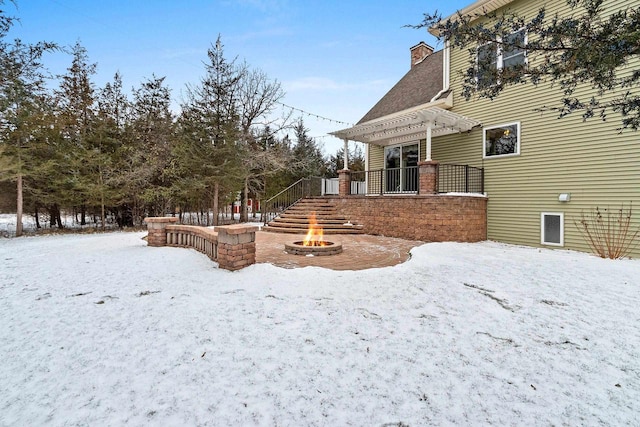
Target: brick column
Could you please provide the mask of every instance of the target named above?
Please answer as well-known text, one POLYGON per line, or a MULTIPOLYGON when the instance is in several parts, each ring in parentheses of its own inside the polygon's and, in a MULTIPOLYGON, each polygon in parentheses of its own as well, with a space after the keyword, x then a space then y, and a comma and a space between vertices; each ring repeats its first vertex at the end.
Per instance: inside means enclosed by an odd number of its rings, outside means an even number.
POLYGON ((419 174, 419 195, 430 194, 438 194, 438 168, 439 162, 435 161, 422 161, 418 162, 419 174))
POLYGON ((339 196, 349 196, 351 193, 351 171, 347 169, 342 170, 338 171, 339 177, 339 196))
POLYGON ((147 242, 148 246, 157 247, 166 246, 167 240, 166 233, 166 229, 167 225, 174 223, 178 221, 178 217, 148 217, 143 220, 147 225, 148 233, 147 242))
POLYGON ((218 256, 217 260, 220 268, 233 271, 238 270, 255 263, 255 255, 256 251, 255 244, 255 233, 259 227, 243 224, 235 224, 227 226, 220 226, 215 228, 218 234, 218 256))

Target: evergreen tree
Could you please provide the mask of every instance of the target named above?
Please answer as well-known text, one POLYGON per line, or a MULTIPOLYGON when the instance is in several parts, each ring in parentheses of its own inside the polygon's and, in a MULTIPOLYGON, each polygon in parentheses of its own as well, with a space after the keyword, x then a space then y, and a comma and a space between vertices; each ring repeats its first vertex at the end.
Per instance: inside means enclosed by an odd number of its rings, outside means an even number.
MULTIPOLYGON (((61 203, 80 207, 81 213, 81 226, 86 224, 86 214, 87 206, 97 204, 101 199, 99 195, 95 193, 95 183, 100 181, 100 166, 104 161, 104 157, 101 152, 100 139, 95 137, 96 119, 95 87, 92 78, 96 74, 97 64, 89 62, 87 50, 78 41, 71 49, 72 62, 66 73, 60 77, 60 85, 57 96, 63 135, 68 145, 68 171, 70 175, 70 188, 59 196, 61 203)), ((52 215, 59 214, 59 203, 54 203, 50 208, 52 215)))
POLYGON ((322 153, 322 149, 318 145, 314 139, 308 136, 308 130, 304 125, 302 118, 299 118, 294 127, 295 137, 297 142, 293 150, 293 155, 295 159, 295 166, 293 169, 293 180, 307 177, 316 176, 320 177, 325 176, 327 169, 327 163, 322 153))
MULTIPOLYGON (((349 169, 353 172, 360 172, 365 170, 365 159, 361 147, 356 143, 350 145, 349 154, 349 169)), ((337 177, 340 170, 344 169, 344 148, 339 148, 336 152, 336 154, 330 156, 327 174, 330 177, 337 177)))
MULTIPOLYGON (((101 226, 104 230, 106 223, 106 211, 107 207, 113 208, 126 203, 126 184, 122 178, 128 158, 124 142, 127 122, 129 117, 130 103, 122 89, 122 79, 119 73, 115 73, 113 82, 107 82, 99 92, 96 98, 97 104, 97 122, 94 134, 94 146, 98 149, 93 153, 97 157, 93 163, 97 168, 96 173, 98 180, 92 183, 94 187, 93 194, 99 196, 101 226)), ((121 219, 119 225, 125 225, 121 219)), ((118 218, 122 218, 121 212, 118 218)), ((133 225, 131 222, 126 225, 133 225)))
POLYGON ((141 221, 143 214, 154 215, 162 215, 172 209, 171 187, 172 179, 170 166, 172 145, 174 140, 174 119, 170 109, 170 91, 164 84, 165 78, 153 76, 144 82, 134 92, 131 113, 131 125, 127 159, 127 180, 129 196, 135 203, 134 216, 141 221))
MULTIPOLYGON (((36 138, 38 131, 42 129, 42 119, 44 115, 46 95, 45 84, 45 70, 41 61, 44 54, 55 49, 55 43, 41 42, 34 44, 25 44, 18 40, 11 42, 6 41, 7 34, 15 20, 0 10, 0 179, 16 182, 16 204, 17 212, 16 235, 20 236, 23 231, 22 219, 23 209, 23 181, 35 173, 35 165, 30 161, 28 149, 36 138), (25 168, 30 163, 31 169, 25 168)), ((5 3, 0 0, 0 5, 5 3)))
POLYGON ((221 37, 208 51, 208 62, 205 66, 206 73, 199 85, 187 87, 187 98, 182 107, 182 111, 179 121, 179 142, 174 152, 181 179, 176 184, 176 189, 180 192, 182 199, 193 198, 184 193, 187 188, 200 189, 202 199, 210 201, 214 216, 214 224, 217 226, 220 196, 221 192, 239 190, 238 181, 241 177, 239 143, 241 133, 240 118, 238 107, 239 86, 246 69, 225 58, 221 37))

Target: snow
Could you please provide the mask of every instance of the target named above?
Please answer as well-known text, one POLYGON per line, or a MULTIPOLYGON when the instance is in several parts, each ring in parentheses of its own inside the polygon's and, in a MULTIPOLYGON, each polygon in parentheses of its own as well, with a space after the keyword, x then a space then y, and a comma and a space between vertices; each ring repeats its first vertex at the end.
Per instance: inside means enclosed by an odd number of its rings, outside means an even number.
POLYGON ((603 260, 584 253, 545 250, 494 243, 430 243, 414 248, 409 262, 389 268, 339 272, 315 267, 284 269, 261 263, 237 272, 224 271, 193 249, 149 248, 139 232, 0 239, 0 425, 187 425, 238 426, 307 425, 311 426, 460 425, 640 425, 640 260, 603 260))
MULTIPOLYGON (((63 213, 61 216, 61 222, 65 229, 83 230, 97 230, 100 224, 93 222, 91 216, 86 216, 86 225, 81 225, 74 215, 63 213)), ((15 214, 0 214, 0 237, 4 237, 15 236, 17 219, 15 214)), ((37 230, 37 223, 34 215, 25 214, 22 218, 23 230, 26 233, 35 233, 37 230)), ((51 230, 58 231, 57 226, 50 227, 49 216, 41 213, 39 216, 40 225, 42 230, 51 230)), ((106 224, 106 229, 113 229, 118 226, 114 222, 110 222, 106 224)))
POLYGON ((448 196, 457 196, 472 197, 487 198, 486 194, 476 193, 455 192, 454 192, 450 192, 446 193, 443 193, 443 195, 448 196))
MULTIPOLYGON (((0 214, 0 236, 14 235, 16 228, 16 214, 0 214)), ((23 218, 23 227, 25 231, 34 231, 36 228, 36 224, 34 216, 24 215, 23 218)), ((43 225, 48 225, 48 220, 47 222, 43 221, 43 225)))

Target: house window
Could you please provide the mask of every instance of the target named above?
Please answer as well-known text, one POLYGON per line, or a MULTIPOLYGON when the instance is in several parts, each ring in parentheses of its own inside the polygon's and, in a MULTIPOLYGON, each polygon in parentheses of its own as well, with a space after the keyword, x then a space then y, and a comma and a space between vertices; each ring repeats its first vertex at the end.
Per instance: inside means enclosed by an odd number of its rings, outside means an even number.
POLYGON ((526 65, 526 52, 524 48, 526 44, 526 31, 523 29, 506 36, 504 39, 503 47, 501 52, 502 68, 507 69, 520 67, 526 65))
POLYGON ((541 244, 545 245, 560 246, 564 245, 564 213, 553 213, 543 212, 541 215, 541 244))
POLYGON ((520 155, 520 123, 516 122, 507 124, 483 128, 483 135, 484 149, 483 158, 489 158, 503 156, 516 155, 520 155))
POLYGON ((523 47, 527 44, 525 28, 500 38, 495 42, 491 42, 481 45, 477 48, 476 69, 476 74, 477 84, 479 89, 485 88, 494 84, 497 76, 506 70, 513 70, 518 73, 526 64, 526 51, 523 47))
POLYGON ((495 81, 495 76, 498 65, 497 43, 491 42, 486 44, 479 46, 477 52, 477 63, 476 76, 478 88, 485 88, 492 85, 495 81))

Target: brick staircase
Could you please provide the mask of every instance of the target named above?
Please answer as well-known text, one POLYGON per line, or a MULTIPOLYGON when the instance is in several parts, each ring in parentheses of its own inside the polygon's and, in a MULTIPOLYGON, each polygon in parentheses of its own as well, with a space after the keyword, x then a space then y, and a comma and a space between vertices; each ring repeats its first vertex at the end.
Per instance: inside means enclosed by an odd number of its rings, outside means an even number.
POLYGON ((304 198, 297 202, 271 221, 263 230, 271 232, 298 234, 306 234, 308 230, 310 216, 315 213, 316 221, 319 226, 323 228, 323 234, 363 234, 362 225, 351 219, 337 213, 337 209, 334 204, 327 200, 322 198, 304 198))

